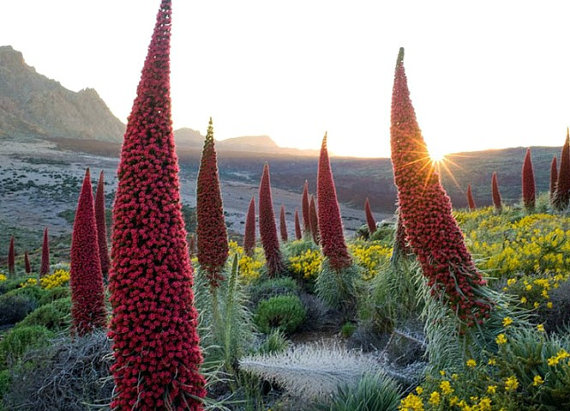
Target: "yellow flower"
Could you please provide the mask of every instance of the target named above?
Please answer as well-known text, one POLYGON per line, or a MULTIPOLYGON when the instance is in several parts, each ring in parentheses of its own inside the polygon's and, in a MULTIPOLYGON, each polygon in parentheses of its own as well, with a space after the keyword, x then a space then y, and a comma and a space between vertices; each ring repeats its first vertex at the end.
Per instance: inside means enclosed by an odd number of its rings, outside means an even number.
POLYGON ((0 282, 3 282, 7 280, 7 276, 1 273, 0 274, 0 282))
POLYGON ((487 388, 487 393, 491 394, 495 394, 496 392, 497 386, 495 385, 489 385, 487 388))
POLYGON ((488 361, 488 365, 494 365, 492 366, 496 365, 496 359, 492 358, 491 357, 488 361))
POLYGON ((441 376, 445 376, 446 373, 445 370, 440 370, 439 372, 441 376))
POLYGON ((527 303, 527 299, 524 295, 520 300, 520 302, 524 304, 527 303))
POLYGON ((510 377, 508 377, 505 382, 505 391, 509 392, 510 391, 516 391, 519 386, 519 383, 515 375, 510 377))
POLYGON ((424 411, 423 400, 418 396, 414 394, 410 394, 402 400, 398 409, 402 411, 424 411))
POLYGON ((502 334, 502 333, 497 336, 496 340, 495 340, 498 345, 502 345, 507 343, 507 339, 505 335, 505 334, 502 334))
POLYGON ((553 303, 549 301, 547 304, 547 308, 552 309, 553 307, 553 303))
POLYGON ((543 384, 544 382, 543 378, 539 375, 536 375, 533 380, 533 386, 538 386, 543 384))
POLYGON ((488 411, 492 410, 491 403, 491 399, 485 397, 481 399, 478 405, 479 405, 479 411, 488 411))
POLYGON ((423 392, 423 388, 421 386, 417 386, 419 387, 416 387, 415 391, 416 391, 418 395, 421 395, 423 392))
POLYGON ((534 302, 534 308, 537 309, 540 307, 540 303, 538 302, 534 302))
POLYGON ((468 360, 467 360, 466 364, 469 368, 473 368, 476 367, 477 364, 475 360, 474 359, 470 359, 468 360))
POLYGON ((448 395, 454 392, 454 390, 455 389, 451 388, 451 385, 449 381, 445 380, 446 381, 442 381, 439 386, 441 390, 444 395, 448 395))
POLYGON ((512 285, 516 284, 517 280, 516 278, 511 278, 507 280, 507 284, 508 286, 512 286, 512 285))
POLYGON ((441 402, 441 398, 439 392, 437 391, 435 391, 431 393, 429 401, 429 404, 433 405, 437 405, 441 402))
POLYGON ((457 381, 459 377, 458 374, 455 373, 451 375, 452 380, 457 381))
POLYGON ((540 332, 545 332, 545 329, 543 324, 538 324, 537 326, 537 330, 540 332))
POLYGON ((547 362, 549 366, 553 366, 558 364, 561 361, 565 359, 570 357, 570 354, 563 349, 559 351, 558 351, 557 355, 548 359, 547 362))
POLYGON ((503 326, 506 327, 510 326, 513 322, 512 318, 507 316, 503 318, 503 326))

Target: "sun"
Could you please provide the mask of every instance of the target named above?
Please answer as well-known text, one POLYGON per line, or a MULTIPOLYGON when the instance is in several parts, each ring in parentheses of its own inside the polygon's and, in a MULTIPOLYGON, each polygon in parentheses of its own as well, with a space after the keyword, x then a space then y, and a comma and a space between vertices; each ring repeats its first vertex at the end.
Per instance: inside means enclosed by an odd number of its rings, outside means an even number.
POLYGON ((430 145, 428 148, 429 155, 431 159, 434 163, 443 161, 448 153, 446 151, 443 147, 439 147, 434 145, 430 145))

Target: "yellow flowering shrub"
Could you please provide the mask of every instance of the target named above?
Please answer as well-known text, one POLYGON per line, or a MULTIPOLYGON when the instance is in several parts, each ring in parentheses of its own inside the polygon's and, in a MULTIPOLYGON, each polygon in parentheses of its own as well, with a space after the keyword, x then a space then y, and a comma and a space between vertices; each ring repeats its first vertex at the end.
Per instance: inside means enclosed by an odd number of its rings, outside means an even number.
POLYGON ((388 262, 392 254, 392 248, 384 246, 378 241, 371 242, 357 241, 349 244, 349 249, 353 257, 356 264, 363 268, 363 279, 369 280, 375 277, 383 266, 388 262))
POLYGON ((302 278, 307 279, 316 278, 321 269, 321 265, 323 257, 320 251, 308 249, 301 254, 296 256, 292 256, 289 258, 289 262, 291 270, 296 274, 300 275, 302 278))
POLYGON ((42 288, 46 289, 50 289, 58 287, 68 283, 70 279, 70 272, 62 269, 57 269, 53 274, 44 276, 40 278, 40 284, 42 288))
POLYGON ((238 262, 240 280, 248 283, 258 278, 261 274, 261 270, 265 262, 262 251, 258 248, 255 248, 253 256, 247 256, 244 252, 243 247, 239 246, 236 241, 229 241, 229 256, 228 261, 232 261, 233 256, 237 253, 239 257, 238 262))
POLYGON ((24 282, 20 283, 20 286, 21 288, 30 287, 36 286, 38 283, 37 279, 33 278, 29 278, 24 282))
POLYGON ((0 282, 3 282, 7 280, 7 276, 4 273, 0 272, 0 282))

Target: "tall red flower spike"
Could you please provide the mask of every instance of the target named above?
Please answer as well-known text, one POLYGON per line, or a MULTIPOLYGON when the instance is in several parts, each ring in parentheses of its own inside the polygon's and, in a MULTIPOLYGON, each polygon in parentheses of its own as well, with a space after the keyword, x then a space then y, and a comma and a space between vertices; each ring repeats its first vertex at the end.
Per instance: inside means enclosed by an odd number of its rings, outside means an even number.
POLYGON ((265 163, 259 189, 259 222, 261 239, 265 255, 268 272, 269 277, 273 277, 281 272, 284 267, 278 241, 274 212, 273 210, 270 180, 269 165, 265 163))
POLYGON ((307 233, 311 231, 310 214, 310 208, 308 188, 308 181, 306 180, 304 184, 303 192, 302 197, 302 211, 304 227, 304 232, 307 233))
POLYGON ((218 287, 223 279, 222 271, 228 256, 229 251, 226 227, 219 181, 216 150, 214 144, 213 120, 210 118, 207 134, 205 139, 197 181, 197 254, 201 269, 205 270, 206 275, 209 281, 210 287, 218 287))
POLYGON ((283 242, 287 242, 288 240, 288 236, 286 223, 285 214, 285 210, 283 205, 281 205, 280 214, 280 232, 281 238, 283 242))
POLYGON ((333 176, 329 160, 327 145, 327 137, 326 132, 322 142, 318 166, 317 187, 317 197, 319 202, 318 211, 318 222, 320 238, 323 254, 327 257, 332 268, 338 270, 350 266, 351 261, 345 241, 340 211, 337 199, 333 176))
POLYGON ((107 279, 110 265, 110 261, 107 242, 107 231, 105 213, 105 203, 104 180, 104 172, 101 170, 96 192, 95 203, 95 213, 97 228, 100 261, 103 277, 107 279))
POLYGON ((256 224, 255 205, 255 201, 253 195, 249 205, 249 206, 246 218, 244 240, 243 245, 244 249, 244 253, 249 256, 252 256, 254 251, 256 240, 256 224))
POLYGON ((28 253, 26 250, 24 256, 25 272, 26 274, 30 274, 31 272, 31 266, 28 253))
POLYGON ((171 118, 170 81, 169 76, 170 58, 171 0, 162 0, 159 12, 124 139, 118 173, 118 184, 113 212, 112 259, 109 282, 113 312, 109 335, 112 339, 115 362, 111 370, 115 381, 117 394, 110 408, 124 410, 154 410, 158 409, 199 410, 203 408, 200 398, 205 396, 205 381, 199 371, 202 358, 197 331, 197 313, 193 305, 193 270, 189 262, 185 226, 181 211, 178 162, 175 150, 171 118))
POLYGON ((14 238, 15 237, 11 236, 9 245, 8 260, 8 272, 11 277, 15 274, 15 253, 14 238))
POLYGON ((299 218, 298 210, 296 209, 295 208, 294 220, 295 230, 295 234, 296 240, 301 240, 302 238, 302 233, 299 218))
POLYGON ((523 203, 526 209, 530 211, 534 210, 535 204, 535 181, 532 162, 531 157, 531 152, 529 147, 527 150, 522 168, 522 187, 523 203))
POLYGON ((311 226, 310 232, 312 235, 313 240, 315 244, 319 244, 320 240, 319 225, 318 220, 318 216, 316 204, 314 196, 310 195, 309 212, 310 228, 311 226))
POLYGON ((369 232, 369 236, 373 236, 372 235, 376 230, 376 222, 372 213, 370 206, 369 200, 370 199, 366 198, 364 206, 366 219, 368 227, 369 232))
POLYGON ((556 194, 554 204, 556 209, 563 210, 567 208, 570 200, 570 134, 567 128, 567 134, 565 142, 563 146, 560 161, 559 174, 558 174, 556 194))
POLYGON ((471 186, 469 183, 467 190, 467 195, 468 205, 470 210, 474 210, 476 207, 472 192, 471 186))
POLYGON ((72 303, 71 309, 73 330, 79 336, 85 335, 97 328, 102 328, 106 326, 106 313, 103 282, 99 254, 93 195, 89 169, 87 168, 77 206, 73 228, 71 247, 70 276, 70 283, 72 303))
POLYGON ((554 155, 551 163, 550 182, 550 197, 551 203, 552 203, 555 196, 557 184, 558 177, 557 162, 557 157, 555 156, 554 155))
POLYGON ((502 205, 501 196, 499 190, 498 182, 497 177, 497 173, 493 171, 492 180, 492 197, 494 206, 497 211, 503 210, 502 209, 502 205))
POLYGON ((400 49, 396 66, 392 100, 391 123, 391 145, 395 182, 398 189, 398 201, 408 240, 421 265, 424 276, 427 277, 432 296, 438 300, 443 299, 447 304, 467 326, 472 326, 488 317, 492 304, 481 292, 486 283, 474 265, 472 258, 466 248, 461 231, 452 215, 451 202, 440 182, 439 177, 430 159, 427 147, 422 136, 410 98, 403 62, 403 49, 400 49))
POLYGON ((40 277, 42 276, 49 275, 50 271, 50 260, 49 247, 48 230, 47 226, 44 230, 43 238, 42 251, 41 265, 40 270, 40 277))
POLYGON ((398 249, 398 253, 401 255, 408 255, 413 253, 408 243, 404 224, 402 220, 401 214, 398 210, 398 216, 396 226, 395 242, 394 247, 398 249))

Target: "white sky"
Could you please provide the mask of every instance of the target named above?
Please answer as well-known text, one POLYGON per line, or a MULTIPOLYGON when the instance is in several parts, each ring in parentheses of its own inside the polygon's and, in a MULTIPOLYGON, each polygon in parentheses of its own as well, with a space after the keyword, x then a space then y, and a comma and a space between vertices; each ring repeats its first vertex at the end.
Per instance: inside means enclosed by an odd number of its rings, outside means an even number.
MULTIPOLYGON (((190 127, 205 132, 209 117, 213 115, 216 138, 221 139, 243 135, 268 134, 282 147, 318 148, 324 132, 328 129, 329 149, 337 155, 388 156, 391 94, 395 61, 400 45, 406 48, 405 63, 414 106, 428 145, 449 152, 516 146, 543 145, 561 146, 570 120, 570 1, 468 1, 260 0, 173 0, 172 79, 173 117, 175 128, 190 127)), ((70 89, 95 88, 117 117, 124 121, 129 115, 160 0, 0 0, 0 45, 12 45, 40 73, 57 80, 70 89)))

